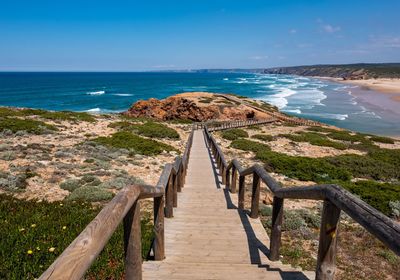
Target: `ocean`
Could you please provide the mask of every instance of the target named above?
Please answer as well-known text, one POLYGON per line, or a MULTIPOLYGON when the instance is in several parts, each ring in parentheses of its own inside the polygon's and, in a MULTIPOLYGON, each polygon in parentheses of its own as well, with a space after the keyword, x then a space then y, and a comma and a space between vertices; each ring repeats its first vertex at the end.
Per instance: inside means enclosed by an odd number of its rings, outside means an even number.
POLYGON ((340 84, 330 81, 311 78, 286 75, 272 75, 241 73, 158 73, 154 72, 138 73, 65 73, 61 72, 49 73, 28 73, 16 72, 10 73, 2 72, 0 76, 0 106, 8 106, 38 108, 58 111, 63 110, 80 111, 96 113, 114 113, 126 110, 136 101, 141 99, 156 98, 160 99, 177 93, 193 91, 202 91, 224 93, 233 93, 265 101, 277 106, 282 111, 292 115, 311 119, 344 128, 362 132, 386 135, 400 135, 399 116, 391 113, 381 108, 364 102, 352 93, 356 92, 360 95, 361 87, 340 84))

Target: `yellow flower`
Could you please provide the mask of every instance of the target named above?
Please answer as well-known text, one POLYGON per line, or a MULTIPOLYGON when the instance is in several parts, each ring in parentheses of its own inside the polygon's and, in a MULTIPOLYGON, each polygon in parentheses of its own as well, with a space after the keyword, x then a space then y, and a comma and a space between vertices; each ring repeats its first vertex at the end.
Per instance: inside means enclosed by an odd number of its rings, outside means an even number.
POLYGON ((29 255, 33 254, 33 251, 32 250, 28 250, 27 253, 29 255))
POLYGON ((54 249, 56 248, 52 247, 47 250, 50 252, 54 252, 56 250, 54 249))
POLYGON ((36 224, 32 224, 31 227, 34 228, 36 227, 36 224))
POLYGON ((58 204, 61 206, 63 206, 63 203, 58 204))
POLYGON ((26 229, 22 228, 18 230, 21 232, 26 231, 24 230, 26 229))
POLYGON ((68 227, 64 226, 62 228, 63 230, 67 230, 65 229, 68 227))

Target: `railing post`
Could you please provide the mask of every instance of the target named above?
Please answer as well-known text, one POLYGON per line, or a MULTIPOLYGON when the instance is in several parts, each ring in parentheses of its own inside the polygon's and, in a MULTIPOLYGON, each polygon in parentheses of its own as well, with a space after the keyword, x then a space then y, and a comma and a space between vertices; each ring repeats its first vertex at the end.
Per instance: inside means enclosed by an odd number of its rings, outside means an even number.
POLYGON ((168 218, 172 218, 173 216, 173 179, 173 175, 171 174, 168 180, 168 183, 166 193, 165 217, 168 218))
POLYGON ((225 185, 226 183, 226 169, 224 165, 225 164, 221 164, 221 172, 222 170, 221 174, 222 184, 225 185))
POLYGON ((325 200, 324 202, 321 220, 320 236, 319 241, 319 246, 317 263, 316 274, 316 280, 330 280, 334 279, 336 267, 335 263, 336 261, 337 233, 339 223, 340 215, 341 210, 337 207, 331 201, 325 200))
POLYGON ((183 162, 181 161, 178 171, 177 177, 178 175, 178 180, 177 191, 180 192, 182 191, 183 185, 184 184, 183 180, 184 176, 183 171, 184 167, 183 166, 183 162))
POLYGON ((236 168, 234 165, 232 168, 232 178, 230 186, 230 192, 232 193, 236 193, 236 187, 237 175, 236 168))
POLYGON ((165 257, 165 250, 164 243, 165 245, 164 232, 164 194, 163 196, 157 197, 154 198, 154 230, 153 228, 154 236, 153 250, 154 254, 154 260, 163 260, 165 257))
POLYGON ((230 189, 230 169, 226 169, 225 178, 225 187, 229 189, 230 189))
POLYGON ((284 199, 274 196, 273 200, 272 223, 271 235, 270 244, 270 260, 274 261, 278 261, 279 259, 279 254, 281 243, 281 228, 283 220, 283 212, 284 199))
POLYGON ((255 171, 253 174, 252 199, 251 202, 251 210, 250 217, 253 218, 258 218, 259 205, 260 189, 260 182, 258 174, 255 171))
POLYGON ((177 207, 178 203, 177 201, 178 183, 179 183, 178 178, 179 174, 178 173, 173 176, 173 207, 177 207))
POLYGON ((140 205, 138 201, 136 201, 126 215, 123 222, 124 226, 124 240, 125 262, 125 279, 142 279, 142 260, 141 237, 141 232, 140 209, 140 205))
POLYGON ((239 187, 238 204, 238 208, 240 209, 244 209, 245 190, 245 176, 239 176, 239 187))

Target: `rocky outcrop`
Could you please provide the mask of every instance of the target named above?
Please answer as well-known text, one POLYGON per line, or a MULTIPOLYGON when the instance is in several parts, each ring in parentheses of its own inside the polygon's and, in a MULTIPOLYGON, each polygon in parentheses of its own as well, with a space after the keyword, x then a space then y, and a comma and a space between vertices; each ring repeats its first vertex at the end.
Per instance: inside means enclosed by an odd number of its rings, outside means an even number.
POLYGON ((182 94, 180 95, 172 96, 162 100, 159 100, 152 98, 148 100, 141 100, 133 104, 132 106, 125 114, 132 117, 147 117, 162 120, 187 119, 194 121, 203 121, 215 119, 224 120, 242 120, 260 117, 266 117, 259 114, 262 114, 245 105, 218 103, 220 97, 213 96, 211 93, 209 98, 214 101, 207 101, 207 104, 201 102, 204 96, 196 98, 196 97, 186 94, 182 94))

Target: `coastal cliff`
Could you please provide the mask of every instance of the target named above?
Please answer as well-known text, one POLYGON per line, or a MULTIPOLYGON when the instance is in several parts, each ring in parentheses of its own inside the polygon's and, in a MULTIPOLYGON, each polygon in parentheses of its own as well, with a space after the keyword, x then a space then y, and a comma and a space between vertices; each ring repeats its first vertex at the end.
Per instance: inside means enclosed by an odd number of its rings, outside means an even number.
POLYGON ((306 76, 328 77, 339 78, 346 80, 352 80, 386 78, 400 78, 400 63, 374 64, 361 64, 330 65, 316 65, 306 66, 284 67, 269 68, 261 70, 262 73, 267 74, 284 74, 306 76))

